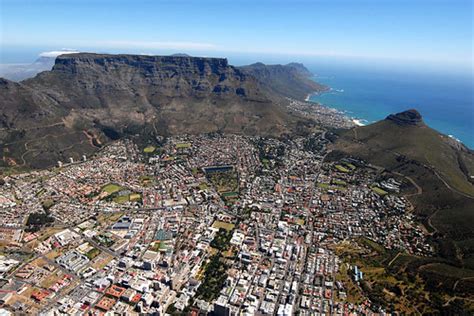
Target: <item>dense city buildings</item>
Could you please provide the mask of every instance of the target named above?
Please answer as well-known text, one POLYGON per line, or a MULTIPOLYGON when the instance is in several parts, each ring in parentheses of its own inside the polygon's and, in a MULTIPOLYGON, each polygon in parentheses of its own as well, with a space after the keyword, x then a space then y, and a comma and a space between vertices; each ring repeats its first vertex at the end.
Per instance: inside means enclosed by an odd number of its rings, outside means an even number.
POLYGON ((119 141, 106 147, 94 157, 52 169, 8 176, 0 187, 1 235, 3 253, 0 257, 0 300, 6 313, 40 313, 45 315, 86 314, 152 314, 213 313, 217 315, 270 315, 361 314, 384 313, 385 309, 365 296, 361 286, 366 276, 364 268, 343 260, 348 249, 359 247, 357 251, 370 251, 371 244, 389 251, 425 256, 432 252, 424 230, 415 222, 410 203, 398 193, 407 185, 402 179, 359 160, 350 158, 328 159, 326 131, 309 136, 281 139, 214 134, 174 137, 157 140, 144 147, 130 141, 119 141))

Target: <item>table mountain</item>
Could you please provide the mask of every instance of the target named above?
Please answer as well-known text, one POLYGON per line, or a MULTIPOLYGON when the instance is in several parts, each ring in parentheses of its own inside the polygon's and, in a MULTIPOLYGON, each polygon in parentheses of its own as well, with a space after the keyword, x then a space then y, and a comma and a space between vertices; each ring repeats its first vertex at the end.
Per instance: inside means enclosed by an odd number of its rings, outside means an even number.
POLYGON ((226 59, 176 56, 112 55, 84 53, 59 55, 51 71, 42 72, 33 78, 17 83, 6 80, 0 81, 0 98, 2 103, 0 139, 4 165, 31 165, 35 167, 49 166, 60 160, 92 153, 102 144, 125 135, 163 135, 187 133, 201 133, 218 131, 235 133, 267 135, 279 135, 290 132, 305 119, 288 112, 285 106, 287 97, 300 97, 321 87, 315 83, 310 85, 307 73, 293 66, 258 66, 268 80, 248 68, 239 68, 229 65, 226 59), (284 89, 279 89, 286 79, 292 85, 284 89))

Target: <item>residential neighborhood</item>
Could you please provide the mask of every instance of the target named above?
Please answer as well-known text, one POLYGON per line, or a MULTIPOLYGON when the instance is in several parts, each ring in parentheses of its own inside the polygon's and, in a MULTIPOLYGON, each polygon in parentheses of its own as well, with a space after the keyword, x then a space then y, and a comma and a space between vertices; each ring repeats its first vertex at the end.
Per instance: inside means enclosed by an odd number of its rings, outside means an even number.
POLYGON ((364 269, 344 261, 340 254, 361 240, 389 251, 425 256, 433 251, 427 240, 427 233, 415 220, 410 202, 399 193, 407 185, 404 180, 355 158, 331 159, 325 131, 306 137, 279 140, 270 138, 214 134, 164 138, 144 146, 129 140, 118 141, 105 147, 95 156, 71 163, 59 163, 57 168, 7 176, 0 190, 0 211, 3 218, 0 234, 2 253, 0 257, 0 300, 2 314, 31 313, 45 315, 164 314, 265 315, 369 315, 387 312, 364 295, 360 282, 365 279, 364 269), (359 288, 360 297, 348 296, 348 288, 359 288))

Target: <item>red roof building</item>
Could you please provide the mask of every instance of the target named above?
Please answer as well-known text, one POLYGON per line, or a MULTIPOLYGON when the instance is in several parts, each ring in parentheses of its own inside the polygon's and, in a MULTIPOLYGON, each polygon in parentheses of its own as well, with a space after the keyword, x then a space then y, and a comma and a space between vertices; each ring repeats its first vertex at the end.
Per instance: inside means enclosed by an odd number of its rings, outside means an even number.
POLYGON ((116 301, 117 300, 104 296, 95 306, 95 307, 105 311, 109 311, 115 305, 116 301))
POLYGON ((121 297, 126 290, 125 288, 116 285, 112 285, 106 290, 105 294, 112 297, 117 298, 117 299, 121 297))

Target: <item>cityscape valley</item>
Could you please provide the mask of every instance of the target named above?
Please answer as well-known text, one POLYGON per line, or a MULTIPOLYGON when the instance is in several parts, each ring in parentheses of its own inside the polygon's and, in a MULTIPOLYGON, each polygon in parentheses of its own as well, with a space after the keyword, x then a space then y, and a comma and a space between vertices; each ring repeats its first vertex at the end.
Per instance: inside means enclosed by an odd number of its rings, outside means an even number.
POLYGON ((323 316, 474 315, 474 115, 473 0, 262 0, 256 1, 170 0, 0 0, 0 316, 27 315, 54 316, 142 316, 323 316))
MULTIPOLYGON (((438 285, 426 282, 437 273, 459 273, 452 282, 453 291, 442 289, 453 300, 470 286, 470 274, 447 264, 445 259, 437 259, 433 232, 422 224, 409 197, 420 195, 421 188, 412 178, 350 155, 341 155, 334 143, 334 131, 353 127, 353 123, 339 112, 302 101, 290 100, 288 108, 302 115, 311 117, 325 127, 304 136, 268 137, 213 133, 149 138, 145 142, 141 135, 115 141, 105 146, 93 155, 59 162, 53 168, 4 175, 0 191, 2 254, 0 258, 2 278, 1 302, 12 312, 48 315, 79 314, 191 314, 240 315, 389 314, 395 311, 408 314, 430 313, 440 307, 426 299, 440 295, 438 285), (423 270, 423 265, 432 266, 433 270, 423 270)), ((386 118, 401 123, 411 111, 386 118)))

